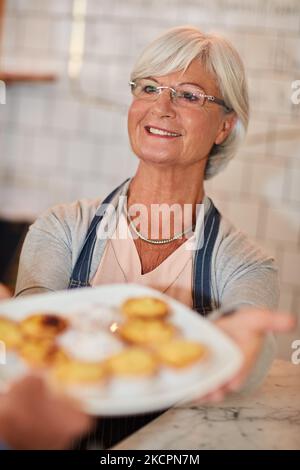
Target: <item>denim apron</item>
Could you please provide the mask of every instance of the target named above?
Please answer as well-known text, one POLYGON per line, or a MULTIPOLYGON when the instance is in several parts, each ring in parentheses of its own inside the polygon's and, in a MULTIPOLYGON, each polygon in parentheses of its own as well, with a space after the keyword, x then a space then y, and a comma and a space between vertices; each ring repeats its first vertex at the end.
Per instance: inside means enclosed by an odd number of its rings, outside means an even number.
MULTIPOLYGON (((210 286, 211 272, 211 259, 214 246, 218 233, 221 215, 210 199, 210 205, 204 217, 204 229, 200 247, 195 250, 193 261, 193 308, 200 314, 204 316, 217 307, 213 303, 210 286)), ((77 445, 78 448, 91 447, 104 448, 109 448, 165 411, 165 409, 159 412, 118 417, 108 417, 100 418, 97 422, 96 429, 77 445)), ((104 216, 107 205, 118 195, 128 180, 127 180, 108 195, 97 210, 88 230, 86 237, 72 273, 69 284, 70 289, 90 286, 89 282, 93 252, 97 238, 97 230, 104 216)))

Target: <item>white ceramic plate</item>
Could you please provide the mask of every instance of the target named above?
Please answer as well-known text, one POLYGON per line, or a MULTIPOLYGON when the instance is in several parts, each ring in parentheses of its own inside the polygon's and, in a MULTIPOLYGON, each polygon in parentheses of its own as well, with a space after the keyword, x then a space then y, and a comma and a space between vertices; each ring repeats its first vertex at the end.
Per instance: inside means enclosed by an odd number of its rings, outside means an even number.
MULTIPOLYGON (((92 288, 78 289, 21 298, 0 303, 0 314, 19 320, 37 311, 60 313, 69 318, 81 332, 73 333, 85 338, 78 343, 77 354, 86 360, 95 353, 93 343, 93 335, 97 335, 98 327, 101 340, 101 332, 119 318, 118 308, 123 301, 130 297, 141 296, 152 296, 164 299, 171 306, 172 314, 169 321, 179 327, 184 338, 197 341, 207 346, 209 353, 206 358, 192 366, 177 372, 167 368, 161 368, 159 373, 153 378, 135 380, 113 379, 104 386, 78 386, 70 388, 68 392, 80 399, 86 412, 95 415, 117 415, 146 412, 163 409, 173 405, 179 401, 201 397, 230 379, 240 368, 242 361, 241 352, 233 342, 211 323, 184 305, 153 289, 133 284, 116 284, 92 288)), ((27 372, 28 368, 15 354, 6 353, 6 365, 0 365, 0 386, 4 386, 27 372)), ((65 345, 72 342, 71 338, 61 337, 60 341, 65 345)), ((100 349, 97 352, 98 358, 106 352, 100 349)))

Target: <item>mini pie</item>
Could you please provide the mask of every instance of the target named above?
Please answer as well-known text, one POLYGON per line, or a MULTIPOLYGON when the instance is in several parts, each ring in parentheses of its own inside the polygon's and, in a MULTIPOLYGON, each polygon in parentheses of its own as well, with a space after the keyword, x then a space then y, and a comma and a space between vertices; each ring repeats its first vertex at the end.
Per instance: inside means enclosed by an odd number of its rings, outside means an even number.
POLYGON ((205 346, 204 346, 199 343, 192 341, 181 339, 176 339, 161 345, 157 347, 156 352, 157 356, 160 361, 166 365, 177 368, 188 366, 202 358, 206 350, 205 346))
POLYGON ((57 335, 65 331, 68 326, 67 320, 62 317, 55 314, 49 313, 37 313, 30 316, 21 321, 21 329, 24 336, 35 337, 41 339, 54 339, 56 335, 57 335))
POLYGON ((156 319, 161 319, 166 317, 169 312, 169 308, 166 302, 160 299, 152 297, 139 297, 135 298, 131 298, 124 302, 121 308, 122 312, 127 318, 156 319))
POLYGON ((168 323, 157 320, 149 320, 133 319, 119 326, 118 333, 125 341, 139 345, 143 345, 145 346, 168 341, 172 339, 176 332, 176 330, 174 326, 168 323))
POLYGON ((106 376, 106 368, 104 363, 98 362, 90 362, 80 361, 69 358, 67 360, 61 361, 54 365, 52 369, 52 374, 55 379, 65 383, 71 384, 78 383, 85 383, 98 382, 103 381, 106 376))
POLYGON ((114 356, 109 359, 107 363, 108 369, 113 375, 118 376, 149 376, 156 372, 157 366, 157 361, 151 353, 145 350, 136 347, 132 347, 125 350, 114 356))
POLYGON ((37 367, 46 367, 67 360, 67 357, 63 350, 56 345, 51 339, 40 339, 29 337, 25 337, 22 344, 19 348, 19 353, 22 358, 32 366, 37 367))
POLYGON ((4 342, 6 348, 11 349, 17 348, 20 344, 22 340, 22 336, 20 328, 18 323, 14 321, 4 317, 0 317, 0 340, 4 342))

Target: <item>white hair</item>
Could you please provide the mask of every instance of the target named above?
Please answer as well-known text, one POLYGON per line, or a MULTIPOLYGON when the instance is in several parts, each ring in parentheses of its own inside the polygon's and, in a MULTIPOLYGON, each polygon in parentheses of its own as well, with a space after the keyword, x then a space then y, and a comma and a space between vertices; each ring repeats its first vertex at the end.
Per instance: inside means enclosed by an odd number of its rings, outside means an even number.
POLYGON ((205 179, 209 179, 221 171, 235 154, 247 131, 249 116, 248 91, 243 63, 237 51, 227 39, 216 34, 206 34, 191 26, 180 26, 166 31, 146 47, 135 64, 131 76, 131 80, 149 76, 161 76, 181 70, 185 71, 194 59, 199 59, 207 71, 215 76, 222 97, 227 107, 235 112, 237 119, 235 126, 227 138, 219 145, 214 144, 209 155, 205 171, 205 179))

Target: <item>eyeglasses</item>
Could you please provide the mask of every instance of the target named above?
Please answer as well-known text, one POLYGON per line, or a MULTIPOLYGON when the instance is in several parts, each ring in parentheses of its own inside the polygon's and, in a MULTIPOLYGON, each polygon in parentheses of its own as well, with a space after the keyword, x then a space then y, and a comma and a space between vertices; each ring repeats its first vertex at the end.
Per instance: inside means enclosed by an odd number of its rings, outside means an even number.
POLYGON ((233 111, 225 103, 224 101, 214 96, 205 94, 203 90, 195 86, 187 84, 181 85, 175 88, 164 86, 158 86, 157 82, 147 78, 143 79, 138 79, 134 81, 130 81, 129 83, 132 93, 136 98, 145 100, 146 101, 156 101, 164 89, 169 89, 172 101, 180 106, 190 108, 194 108, 202 107, 205 103, 206 100, 224 107, 228 112, 233 111))

